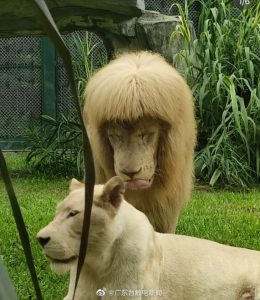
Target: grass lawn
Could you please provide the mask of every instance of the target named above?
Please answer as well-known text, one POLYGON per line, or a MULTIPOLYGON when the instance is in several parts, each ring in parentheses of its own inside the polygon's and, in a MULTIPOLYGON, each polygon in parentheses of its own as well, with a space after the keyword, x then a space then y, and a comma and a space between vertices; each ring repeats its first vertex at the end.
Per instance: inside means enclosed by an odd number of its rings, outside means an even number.
MULTIPOLYGON (((255 190, 247 193, 212 191, 195 191, 192 200, 182 214, 176 231, 180 234, 190 235, 209 239, 231 245, 256 249, 260 249, 260 190, 255 190)), ((50 271, 48 262, 42 253, 35 237, 38 230, 49 222, 53 217, 56 205, 67 194, 69 179, 52 179, 44 177, 37 177, 26 173, 22 176, 18 175, 21 170, 27 169, 20 157, 15 155, 8 155, 7 160, 13 175, 13 183, 27 227, 31 240, 31 244, 37 272, 40 282, 43 294, 45 300, 57 300, 62 299, 66 294, 68 287, 68 277, 56 275, 50 271)), ((14 284, 20 300, 35 299, 34 292, 26 266, 22 247, 17 234, 9 202, 2 181, 0 177, 0 254, 6 266, 14 284)))

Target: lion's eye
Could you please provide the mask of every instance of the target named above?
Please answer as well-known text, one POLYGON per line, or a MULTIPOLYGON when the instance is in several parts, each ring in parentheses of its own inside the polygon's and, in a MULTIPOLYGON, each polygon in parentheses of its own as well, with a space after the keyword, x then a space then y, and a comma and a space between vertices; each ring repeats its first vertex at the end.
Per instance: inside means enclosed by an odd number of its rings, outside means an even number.
POLYGON ((140 135, 142 139, 142 140, 146 142, 150 140, 150 139, 154 134, 154 132, 150 132, 146 133, 143 133, 140 135))
POLYGON ((122 136, 115 134, 109 134, 108 136, 110 140, 114 141, 118 141, 117 142, 122 140, 122 136))
POLYGON ((72 210, 68 213, 67 218, 68 218, 76 216, 79 212, 78 210, 72 210))

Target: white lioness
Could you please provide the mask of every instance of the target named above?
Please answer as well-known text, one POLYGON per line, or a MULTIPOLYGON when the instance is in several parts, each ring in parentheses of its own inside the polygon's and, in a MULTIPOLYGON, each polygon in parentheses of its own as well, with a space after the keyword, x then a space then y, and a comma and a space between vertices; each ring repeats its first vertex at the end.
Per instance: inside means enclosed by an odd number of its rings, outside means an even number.
MULTIPOLYGON (((196 238, 178 235, 156 233, 145 215, 123 199, 124 185, 120 177, 114 177, 104 185, 96 185, 94 192, 94 202, 92 210, 88 252, 80 278, 75 299, 80 300, 94 300, 100 298, 97 293, 107 299, 152 299, 175 300, 241 300, 260 299, 260 252, 222 245, 214 242, 196 238)), ((45 254, 50 258, 53 271, 62 272, 70 269, 70 282, 69 291, 66 300, 72 299, 76 269, 76 263, 79 250, 84 202, 84 185, 72 179, 69 195, 58 206, 54 220, 39 232, 37 236, 45 254)))

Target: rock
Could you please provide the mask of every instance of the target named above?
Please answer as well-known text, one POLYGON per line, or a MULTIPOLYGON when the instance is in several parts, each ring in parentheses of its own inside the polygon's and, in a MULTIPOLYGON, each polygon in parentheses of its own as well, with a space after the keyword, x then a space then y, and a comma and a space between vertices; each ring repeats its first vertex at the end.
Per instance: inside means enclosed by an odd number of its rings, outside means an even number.
MULTIPOLYGON (((108 51, 112 55, 127 50, 135 50, 146 49, 161 53, 171 63, 174 55, 178 50, 184 48, 183 39, 179 34, 178 38, 170 38, 172 33, 181 22, 179 16, 168 16, 152 11, 145 11, 144 0, 55 0, 45 0, 48 6, 57 26, 62 34, 78 30, 86 30, 95 32, 102 38, 108 51)), ((0 37, 28 35, 45 35, 37 21, 34 9, 32 2, 25 0, 20 0, 19 5, 19 9, 17 9, 17 0, 10 0, 1 4, 0 17, 0 37)), ((196 34, 190 21, 190 27, 193 38, 196 34)))

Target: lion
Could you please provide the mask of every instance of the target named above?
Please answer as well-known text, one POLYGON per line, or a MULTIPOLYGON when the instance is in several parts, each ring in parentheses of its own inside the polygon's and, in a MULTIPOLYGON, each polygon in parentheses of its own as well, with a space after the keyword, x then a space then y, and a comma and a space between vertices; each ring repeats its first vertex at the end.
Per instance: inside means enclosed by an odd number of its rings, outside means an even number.
MULTIPOLYGON (((88 250, 81 273, 74 300, 97 300, 101 297, 107 299, 129 299, 198 300, 260 300, 260 252, 246 249, 232 247, 202 239, 179 235, 155 232, 147 217, 124 199, 125 186, 123 180, 117 176, 112 178, 104 185, 96 185, 94 189, 94 198, 91 215, 88 250)), ((71 182, 69 195, 58 205, 55 218, 44 228, 40 230, 37 236, 45 254, 50 259, 53 270, 57 272, 70 271, 70 281, 68 293, 64 300, 72 300, 73 296, 83 220, 85 186, 75 179, 71 182)))
POLYGON ((189 200, 193 181, 193 157, 196 140, 196 131, 193 99, 190 89, 184 80, 173 67, 166 62, 160 55, 142 51, 143 52, 128 53, 120 56, 98 71, 89 81, 85 90, 85 101, 83 116, 93 153, 96 179, 97 184, 105 183, 111 177, 117 175, 122 177, 126 184, 126 199, 138 209, 146 214, 156 230, 160 232, 175 232, 176 227, 181 207, 189 200))

